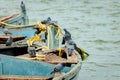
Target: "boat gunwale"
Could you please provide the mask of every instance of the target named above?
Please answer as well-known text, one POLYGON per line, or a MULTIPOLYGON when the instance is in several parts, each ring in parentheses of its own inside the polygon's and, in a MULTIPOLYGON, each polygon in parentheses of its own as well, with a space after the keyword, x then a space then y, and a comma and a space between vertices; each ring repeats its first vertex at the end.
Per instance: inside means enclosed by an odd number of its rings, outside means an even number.
POLYGON ((80 71, 82 64, 81 60, 80 62, 81 59, 79 54, 75 52, 76 56, 77 54, 78 59, 78 63, 76 64, 75 65, 71 70, 63 75, 59 76, 53 78, 53 80, 65 80, 63 79, 68 80, 69 80, 76 76, 79 71, 80 71))
POLYGON ((23 76, 11 75, 1 75, 0 73, 0 79, 4 80, 8 79, 9 80, 50 80, 51 78, 52 77, 40 76, 23 76))
POLYGON ((0 21, 3 22, 7 22, 19 16, 21 16, 21 13, 18 13, 10 15, 2 17, 1 17, 0 21))

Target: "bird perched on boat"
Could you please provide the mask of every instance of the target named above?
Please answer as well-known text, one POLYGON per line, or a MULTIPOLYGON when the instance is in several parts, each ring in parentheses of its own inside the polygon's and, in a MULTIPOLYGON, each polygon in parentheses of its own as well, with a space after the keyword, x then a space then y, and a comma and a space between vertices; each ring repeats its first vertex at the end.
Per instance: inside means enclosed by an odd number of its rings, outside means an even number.
POLYGON ((63 37, 62 44, 65 44, 66 48, 67 48, 68 52, 67 52, 69 56, 71 56, 73 51, 76 50, 80 55, 82 60, 83 60, 87 57, 85 55, 89 56, 89 54, 77 46, 75 42, 72 40, 70 32, 69 33, 66 29, 62 29, 66 32, 65 33, 63 37))
POLYGON ((13 41, 13 39, 11 35, 10 35, 6 42, 6 46, 11 46, 13 41))
POLYGON ((66 65, 66 63, 60 63, 56 65, 54 69, 50 74, 56 73, 57 72, 61 72, 61 70, 63 70, 66 65))
POLYGON ((36 57, 36 52, 35 47, 29 46, 27 50, 31 58, 32 57, 36 57))
POLYGON ((51 22, 52 21, 50 17, 48 17, 47 20, 47 22, 51 22))
POLYGON ((48 17, 47 20, 44 20, 40 22, 43 24, 49 23, 50 24, 52 20, 50 19, 52 18, 48 17))
POLYGON ((5 35, 12 34, 8 29, 4 27, 3 30, 3 32, 5 35))
POLYGON ((65 46, 67 50, 68 55, 71 56, 75 48, 75 44, 76 45, 74 41, 72 40, 71 35, 69 31, 66 30, 68 29, 63 29, 65 33, 63 37, 62 44, 65 44, 65 46))
POLYGON ((74 45, 71 45, 70 44, 66 45, 66 47, 68 52, 68 56, 71 56, 74 50, 74 45))
POLYGON ((63 37, 62 44, 65 44, 65 42, 71 40, 72 39, 71 36, 70 32, 67 31, 67 29, 63 29, 65 33, 63 37))
POLYGON ((26 12, 26 8, 24 3, 22 2, 24 1, 21 1, 21 5, 20 6, 22 10, 22 12, 26 12))

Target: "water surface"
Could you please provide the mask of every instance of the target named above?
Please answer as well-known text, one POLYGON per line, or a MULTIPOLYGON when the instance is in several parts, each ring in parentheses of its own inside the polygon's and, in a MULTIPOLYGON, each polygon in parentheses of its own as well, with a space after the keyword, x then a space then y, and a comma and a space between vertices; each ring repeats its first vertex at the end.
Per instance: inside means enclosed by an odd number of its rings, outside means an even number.
MULTIPOLYGON (((67 28, 71 33, 74 40, 78 45, 90 54, 86 61, 83 62, 82 68, 78 75, 77 79, 75 80, 120 80, 120 0, 24 0, 27 9, 28 15, 30 19, 30 23, 40 21, 46 19, 47 17, 51 17, 53 21, 54 20, 58 21, 58 25, 60 25, 62 29, 63 28, 67 28)), ((3 16, 15 13, 20 11, 19 4, 22 0, 0 0, 0 16, 3 16)))

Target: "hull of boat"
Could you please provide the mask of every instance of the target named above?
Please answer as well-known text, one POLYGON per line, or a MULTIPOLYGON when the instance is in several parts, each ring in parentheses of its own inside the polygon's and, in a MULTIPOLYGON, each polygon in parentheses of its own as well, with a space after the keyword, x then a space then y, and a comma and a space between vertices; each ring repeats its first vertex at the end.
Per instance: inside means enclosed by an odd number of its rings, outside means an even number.
POLYGON ((10 24, 20 25, 24 25, 29 24, 29 22, 28 17, 26 13, 21 13, 19 14, 15 14, 8 16, 0 18, 0 21, 3 22, 10 24))
POLYGON ((56 75, 58 76, 52 74, 52 75, 50 74, 52 70, 53 70, 55 65, 46 63, 44 62, 33 61, 20 59, 10 56, 2 55, 0 53, 0 79, 4 79, 3 80, 7 79, 11 80, 24 79, 22 80, 26 79, 29 80, 27 79, 32 80, 36 79, 43 80, 68 80, 68 75, 70 80, 70 77, 72 80, 73 76, 75 76, 77 74, 79 69, 76 68, 79 68, 79 65, 74 65, 70 67, 66 67, 61 71, 64 73, 59 73, 59 75, 56 75), (70 76, 71 74, 71 78, 70 76))
MULTIPOLYGON (((67 66, 70 67, 74 65, 74 67, 72 67, 70 71, 64 74, 58 74, 55 76, 60 76, 58 77, 54 77, 53 80, 72 80, 76 78, 81 68, 81 59, 79 54, 77 53, 73 53, 75 54, 67 59, 64 58, 64 59, 58 56, 56 56, 52 53, 51 52, 55 52, 60 53, 56 51, 58 50, 53 50, 55 51, 50 51, 50 53, 49 52, 44 54, 46 54, 45 60, 42 60, 47 63, 48 63, 52 64, 50 63, 54 64, 63 63, 61 62, 66 63, 67 63, 67 66), (76 58, 75 56, 76 54, 76 58), (54 62, 53 60, 54 58, 54 62), (49 56, 50 55, 52 56, 49 56)), ((25 59, 30 60, 32 59, 30 59, 28 54, 23 55, 17 56, 17 58, 25 59)), ((36 60, 38 59, 33 59, 36 60)), ((39 59, 38 61, 40 61, 39 59)))

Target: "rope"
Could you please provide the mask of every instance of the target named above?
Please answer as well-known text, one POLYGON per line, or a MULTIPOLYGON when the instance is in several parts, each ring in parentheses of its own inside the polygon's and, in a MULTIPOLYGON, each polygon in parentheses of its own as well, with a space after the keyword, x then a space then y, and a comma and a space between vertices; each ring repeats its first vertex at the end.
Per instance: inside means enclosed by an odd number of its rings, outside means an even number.
MULTIPOLYGON (((9 26, 14 27, 10 29, 20 28, 24 28, 29 27, 38 26, 40 31, 44 31, 43 32, 46 30, 44 25, 40 22, 34 23, 35 24, 23 25, 16 25, 10 24, 3 22, 0 21, 0 24, 7 26, 9 26)), ((56 33, 55 39, 58 40, 60 36, 61 33, 63 36, 63 33, 60 27, 57 25, 57 27, 55 28, 57 31, 57 35, 56 33)))
POLYGON ((4 22, 0 22, 0 24, 13 27, 19 27, 21 26, 9 24, 4 22))
POLYGON ((64 35, 60 27, 59 26, 56 28, 57 32, 57 33, 55 37, 56 40, 59 40, 60 36, 61 35, 59 34, 64 35))
POLYGON ((46 29, 45 28, 41 22, 37 22, 37 24, 36 25, 40 28, 38 29, 42 32, 40 34, 36 35, 28 40, 27 41, 28 46, 30 46, 34 43, 33 42, 40 40, 40 35, 41 35, 43 31, 44 33, 46 29))
POLYGON ((32 27, 36 25, 36 24, 23 25, 16 25, 10 24, 3 22, 0 21, 0 24, 7 26, 9 26, 14 27, 9 29, 13 29, 20 28, 32 27))
POLYGON ((40 39, 39 35, 35 35, 35 36, 27 40, 28 47, 29 46, 31 46, 32 45, 34 41, 36 41, 40 40, 40 39))
POLYGON ((59 56, 62 57, 63 53, 62 52, 62 48, 57 48, 58 51, 59 49, 59 56))
POLYGON ((18 58, 30 60, 45 60, 45 57, 36 57, 32 58, 22 57, 18 57, 18 58))
POLYGON ((46 49, 50 49, 46 46, 43 46, 36 48, 36 50, 43 49, 43 48, 46 49))
MULTIPOLYGON (((41 22, 34 23, 36 24, 22 25, 17 25, 9 24, 4 22, 0 22, 0 24, 7 26, 9 26, 14 27, 9 29, 23 28, 30 27, 38 26, 38 27, 41 32, 45 32, 46 31, 46 27, 47 27, 48 33, 48 45, 47 43, 49 49, 50 47, 53 48, 53 35, 51 30, 51 26, 48 24, 47 23, 45 27, 41 22), (51 44, 51 45, 50 46, 50 44, 51 44)), ((63 36, 63 33, 61 29, 58 25, 53 25, 56 30, 57 34, 56 32, 55 39, 58 40, 59 40, 61 33, 63 36)), ((33 42, 38 40, 41 39, 37 37, 39 36, 35 36, 31 38, 27 41, 28 46, 32 45, 33 42)), ((40 33, 39 35, 41 35, 40 33)))
POLYGON ((47 31, 46 30, 45 27, 41 22, 37 22, 37 26, 38 26, 40 31, 43 32, 47 31))
POLYGON ((40 55, 37 53, 36 52, 36 57, 39 58, 45 58, 45 55, 40 55))

